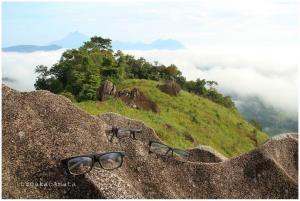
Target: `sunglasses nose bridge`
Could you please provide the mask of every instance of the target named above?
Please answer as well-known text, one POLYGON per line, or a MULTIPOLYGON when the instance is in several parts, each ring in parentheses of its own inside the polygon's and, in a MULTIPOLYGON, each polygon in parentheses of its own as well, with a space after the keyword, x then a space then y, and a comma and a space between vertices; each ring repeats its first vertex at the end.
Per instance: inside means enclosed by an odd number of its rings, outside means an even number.
POLYGON ((169 155, 168 154, 171 150, 172 154, 173 157, 173 153, 171 148, 168 148, 168 149, 165 155, 169 155))

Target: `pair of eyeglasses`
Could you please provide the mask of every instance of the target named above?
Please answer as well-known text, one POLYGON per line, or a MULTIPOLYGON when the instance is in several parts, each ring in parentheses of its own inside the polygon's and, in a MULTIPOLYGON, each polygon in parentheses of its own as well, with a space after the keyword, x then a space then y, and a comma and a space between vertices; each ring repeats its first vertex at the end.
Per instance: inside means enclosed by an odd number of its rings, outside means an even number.
POLYGON ((91 171, 93 168, 96 162, 98 162, 101 168, 105 169, 106 170, 112 170, 121 167, 122 165, 125 154, 124 152, 106 152, 108 153, 104 153, 88 155, 77 156, 69 158, 63 159, 61 162, 67 174, 72 175, 80 175, 85 174, 91 171))
POLYGON ((190 155, 188 152, 180 149, 170 147, 164 144, 154 141, 149 141, 149 153, 154 153, 160 155, 172 155, 170 156, 175 157, 181 159, 188 160, 190 155))
POLYGON ((141 129, 133 129, 125 128, 113 127, 111 131, 112 132, 112 136, 110 140, 111 141, 112 141, 114 137, 120 138, 129 137, 133 138, 135 140, 139 139, 138 138, 138 134, 141 134, 143 130, 141 129))

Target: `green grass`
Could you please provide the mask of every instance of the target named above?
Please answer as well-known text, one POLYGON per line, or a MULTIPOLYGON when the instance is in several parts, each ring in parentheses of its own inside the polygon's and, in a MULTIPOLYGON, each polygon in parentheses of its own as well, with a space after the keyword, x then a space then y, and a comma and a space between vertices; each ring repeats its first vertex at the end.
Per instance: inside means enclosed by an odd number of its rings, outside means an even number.
MULTIPOLYGON (((243 118, 236 110, 228 109, 209 100, 181 90, 179 95, 175 97, 169 95, 161 92, 157 87, 158 82, 146 80, 126 80, 117 86, 117 90, 124 89, 131 89, 136 87, 143 91, 150 98, 157 103, 160 109, 160 114, 156 114, 152 112, 134 109, 129 107, 118 99, 112 98, 104 102, 89 101, 76 103, 79 107, 91 114, 96 115, 108 112, 114 112, 135 119, 142 120, 148 126, 153 128, 161 139, 170 146, 181 148, 191 148, 201 144, 209 145, 221 153, 228 157, 236 156, 249 151, 255 148, 255 143, 250 136, 253 136, 254 127, 243 118)), ((259 144, 269 139, 266 133, 258 131, 256 135, 259 144)))

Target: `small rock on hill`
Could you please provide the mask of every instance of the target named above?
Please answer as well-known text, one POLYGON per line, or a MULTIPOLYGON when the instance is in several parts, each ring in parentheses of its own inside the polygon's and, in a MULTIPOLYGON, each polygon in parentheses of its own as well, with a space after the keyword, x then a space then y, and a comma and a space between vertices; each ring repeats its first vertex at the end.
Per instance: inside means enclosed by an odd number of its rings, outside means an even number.
POLYGON ((110 96, 114 96, 116 95, 117 89, 116 87, 111 81, 105 80, 103 84, 98 88, 96 96, 97 98, 97 100, 103 101, 108 100, 106 99, 110 96))
POLYGON ((135 88, 130 91, 126 90, 120 91, 117 92, 117 97, 119 98, 124 102, 131 107, 138 109, 144 109, 142 110, 152 111, 156 113, 159 113, 160 111, 158 105, 153 101, 146 96, 145 96, 143 92, 136 88, 135 88))
POLYGON ((163 92, 168 94, 172 96, 177 96, 181 90, 181 89, 180 85, 175 82, 176 81, 171 81, 162 85, 159 85, 158 88, 163 92))

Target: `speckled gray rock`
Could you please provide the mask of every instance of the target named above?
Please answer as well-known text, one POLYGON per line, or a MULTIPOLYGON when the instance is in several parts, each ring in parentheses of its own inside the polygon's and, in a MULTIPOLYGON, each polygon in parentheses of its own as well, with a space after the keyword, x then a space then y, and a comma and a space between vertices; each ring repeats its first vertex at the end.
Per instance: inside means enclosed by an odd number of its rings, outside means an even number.
POLYGON ((215 150, 209 146, 205 145, 199 145, 198 147, 189 150, 190 154, 190 160, 197 162, 202 162, 213 163, 222 162, 228 159, 220 153, 215 150))
POLYGON ((143 122, 130 119, 114 113, 105 114, 99 117, 90 115, 75 106, 66 97, 55 95, 46 91, 40 91, 21 93, 4 86, 2 90, 3 97, 2 108, 3 112, 2 123, 3 127, 2 148, 2 198, 9 198, 298 198, 298 192, 298 139, 297 135, 269 141, 255 150, 241 156, 218 163, 186 162, 179 161, 172 158, 159 156, 148 153, 148 140, 159 140, 153 129, 146 126, 143 122), (108 151, 126 151, 123 167, 110 171, 96 168, 86 175, 78 177, 67 177, 60 173, 60 169, 57 165, 61 159, 72 156, 108 151), (110 143, 109 138, 111 125, 134 128, 143 128, 143 133, 137 141, 129 138, 115 139, 110 143))
MULTIPOLYGON (((130 190, 125 186, 120 185, 121 178, 112 180, 103 184, 95 177, 92 178, 88 175, 73 178, 65 177, 58 166, 60 160, 64 158, 79 155, 117 150, 117 148, 110 145, 106 136, 105 131, 107 126, 103 121, 84 112, 75 106, 66 97, 55 95, 47 91, 38 91, 26 93, 20 93, 4 86, 2 87, 3 99, 3 159, 3 192, 3 198, 104 198, 108 197, 113 198, 119 198, 127 196, 132 197, 139 197, 131 194, 130 190), (109 196, 105 190, 109 188, 115 188, 115 191, 110 191, 109 196)), ((119 175, 122 169, 118 169, 113 172, 115 175, 119 175)), ((105 175, 100 173, 98 177, 105 175)), ((95 174, 96 170, 90 174, 95 174)))

